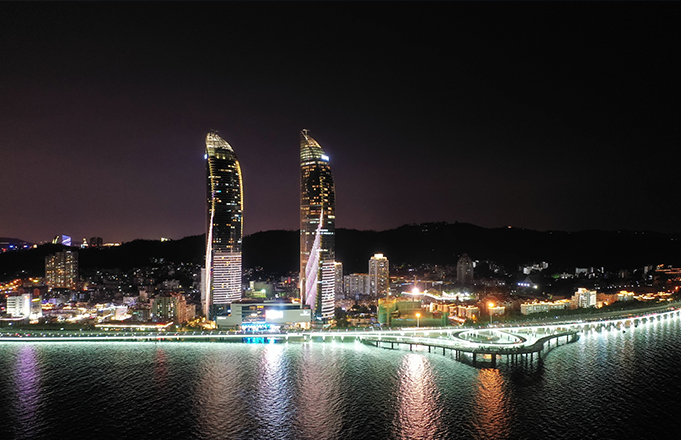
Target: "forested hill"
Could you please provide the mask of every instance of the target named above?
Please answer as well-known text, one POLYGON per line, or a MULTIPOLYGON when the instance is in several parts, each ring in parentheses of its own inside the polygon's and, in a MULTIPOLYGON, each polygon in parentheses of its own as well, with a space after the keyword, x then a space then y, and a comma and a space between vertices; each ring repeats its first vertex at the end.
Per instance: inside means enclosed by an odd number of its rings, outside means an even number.
MULTIPOLYGON (((608 269, 633 268, 649 264, 664 264, 681 265, 681 234, 666 234, 644 231, 583 231, 579 232, 537 231, 515 228, 486 228, 464 223, 428 223, 416 225, 407 225, 387 231, 363 231, 348 229, 336 229, 336 259, 344 263, 346 273, 367 271, 368 259, 375 253, 385 253, 393 266, 404 263, 416 266, 425 263, 444 265, 454 265, 461 254, 466 253, 473 259, 495 261, 511 269, 522 263, 545 261, 557 267, 573 268, 577 267, 604 266, 608 269)), ((78 249, 80 267, 84 269, 117 267, 123 270, 157 264, 160 259, 171 262, 203 263, 205 250, 204 235, 199 235, 171 241, 134 240, 117 247, 102 249, 78 249)), ((298 270, 299 231, 274 230, 261 232, 244 237, 243 244, 244 268, 260 266, 267 272, 284 273, 298 270)), ((9 279, 18 276, 23 269, 28 276, 44 276, 44 257, 61 249, 60 245, 47 244, 26 251, 6 252, 0 256, 0 279, 9 279)))

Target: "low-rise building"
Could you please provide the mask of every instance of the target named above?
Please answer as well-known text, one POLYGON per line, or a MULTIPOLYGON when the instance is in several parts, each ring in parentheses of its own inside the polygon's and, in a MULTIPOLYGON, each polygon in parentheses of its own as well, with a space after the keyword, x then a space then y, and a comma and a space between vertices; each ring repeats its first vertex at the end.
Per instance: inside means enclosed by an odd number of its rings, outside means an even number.
POLYGON ((521 314, 526 315, 557 310, 564 310, 568 308, 571 304, 571 300, 558 300, 550 302, 546 301, 525 303, 520 305, 521 314))
POLYGON ((633 301, 635 296, 634 292, 622 290, 623 291, 618 292, 617 295, 617 301, 633 301))
POLYGON ((6 311, 7 315, 17 318, 20 317, 29 317, 31 310, 31 294, 25 293, 19 295, 11 296, 7 297, 7 304, 6 311))
POLYGON ((42 305, 41 296, 38 289, 33 289, 35 293, 27 293, 23 288, 19 288, 15 294, 7 297, 6 308, 6 314, 11 317, 16 318, 27 318, 33 320, 42 317, 42 305))
POLYGON ((492 307, 488 307, 488 313, 489 313, 493 316, 501 316, 505 314, 506 307, 502 306, 494 306, 492 307))
POLYGON ((599 307, 612 304, 616 302, 630 301, 634 300, 634 294, 635 293, 623 290, 615 293, 597 293, 597 303, 599 307))
POLYGON ((457 316, 461 318, 476 321, 480 318, 480 311, 479 307, 475 306, 467 305, 459 305, 457 308, 457 316))
POLYGON ((383 298, 378 300, 378 323, 384 326, 389 326, 404 327, 408 326, 437 327, 449 325, 448 313, 438 310, 430 311, 422 307, 422 301, 407 300, 394 297, 383 298))
POLYGON ((247 299, 233 302, 227 315, 217 315, 216 320, 217 328, 236 328, 264 330, 282 327, 292 327, 309 328, 312 320, 311 308, 307 305, 282 300, 266 301, 247 299))
POLYGON ((580 308, 595 307, 597 304, 597 291, 584 288, 578 288, 571 300, 572 302, 572 308, 580 308))

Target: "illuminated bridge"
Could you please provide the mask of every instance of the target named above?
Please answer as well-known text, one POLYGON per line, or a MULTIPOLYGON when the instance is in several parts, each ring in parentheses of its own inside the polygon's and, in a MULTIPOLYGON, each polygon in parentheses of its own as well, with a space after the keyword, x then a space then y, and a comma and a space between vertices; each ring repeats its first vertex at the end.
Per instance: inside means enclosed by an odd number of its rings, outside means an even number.
POLYGON ((196 331, 192 332, 148 331, 111 332, 103 331, 10 331, 4 328, 0 334, 0 342, 77 342, 81 341, 100 342, 132 341, 139 342, 243 342, 250 343, 301 342, 358 342, 386 349, 399 349, 442 354, 471 365, 495 367, 500 363, 511 365, 531 365, 555 347, 576 341, 582 332, 610 330, 625 331, 629 328, 681 316, 681 309, 667 312, 597 321, 579 321, 553 324, 465 329, 456 327, 434 328, 422 328, 343 330, 322 330, 293 331, 285 333, 247 333, 231 331, 196 331))
POLYGON ((361 338, 362 342, 383 348, 396 349, 404 349, 408 346, 410 351, 417 350, 448 355, 457 360, 477 367, 482 363, 491 367, 497 367, 497 360, 505 360, 508 365, 525 364, 532 364, 535 359, 539 360, 541 355, 563 343, 568 343, 578 340, 579 331, 570 330, 564 331, 551 331, 535 335, 528 333, 510 331, 518 329, 479 329, 475 330, 451 331, 426 331, 421 334, 405 335, 391 335, 369 336, 361 338))

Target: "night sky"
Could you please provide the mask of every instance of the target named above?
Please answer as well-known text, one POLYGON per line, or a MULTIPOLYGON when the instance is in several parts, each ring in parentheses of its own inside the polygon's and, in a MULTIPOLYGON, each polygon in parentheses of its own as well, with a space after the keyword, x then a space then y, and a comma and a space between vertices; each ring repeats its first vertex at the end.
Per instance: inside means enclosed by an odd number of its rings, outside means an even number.
POLYGON ((76 240, 99 235, 106 241, 175 238, 204 233, 206 180, 204 157, 205 132, 214 128, 233 146, 243 168, 245 200, 244 232, 299 228, 299 131, 305 127, 330 155, 337 191, 337 227, 382 230, 406 224, 435 221, 467 222, 486 227, 514 226, 540 230, 624 229, 681 232, 679 198, 681 74, 679 70, 681 9, 678 4, 334 3, 239 3, 156 3, 110 4, 0 3, 0 235, 38 242, 66 233, 76 240))

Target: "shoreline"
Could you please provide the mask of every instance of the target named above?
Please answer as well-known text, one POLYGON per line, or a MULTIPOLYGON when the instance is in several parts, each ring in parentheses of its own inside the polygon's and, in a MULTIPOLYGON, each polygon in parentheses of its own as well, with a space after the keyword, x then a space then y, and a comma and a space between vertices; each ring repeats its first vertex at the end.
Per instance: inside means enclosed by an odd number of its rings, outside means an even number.
MULTIPOLYGON (((415 327, 376 330, 372 328, 357 330, 309 330, 293 332, 271 333, 247 333, 221 330, 184 332, 180 331, 136 331, 66 330, 38 330, 34 331, 23 329, 0 329, 0 342, 151 342, 238 342, 242 343, 265 342, 272 343, 276 341, 306 342, 315 340, 347 342, 361 339, 367 336, 374 336, 397 334, 416 336, 418 334, 440 333, 467 329, 460 327, 440 327, 436 328, 415 327)), ((653 308, 652 314, 650 308, 633 310, 604 319, 544 320, 540 322, 523 322, 512 325, 506 324, 469 328, 470 330, 499 329, 509 330, 515 328, 540 327, 585 326, 590 328, 596 325, 607 325, 624 321, 660 319, 679 310, 673 305, 667 305, 653 308)))

